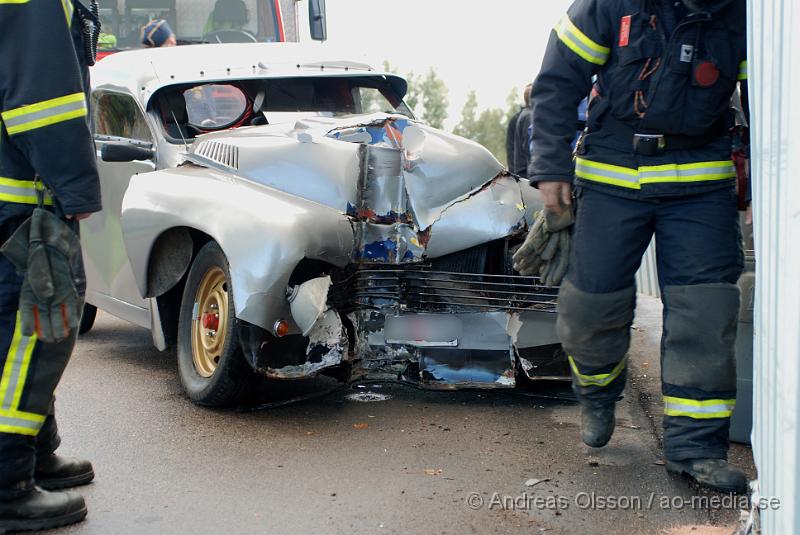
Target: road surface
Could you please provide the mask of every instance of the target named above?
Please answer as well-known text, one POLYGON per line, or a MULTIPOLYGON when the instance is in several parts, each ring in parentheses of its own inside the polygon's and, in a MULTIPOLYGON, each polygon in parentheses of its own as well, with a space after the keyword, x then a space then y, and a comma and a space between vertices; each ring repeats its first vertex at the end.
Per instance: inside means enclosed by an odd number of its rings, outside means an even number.
MULTIPOLYGON (((152 348, 149 332, 100 312, 94 329, 82 338, 57 393, 57 406, 63 437, 62 454, 86 456, 95 463, 96 482, 80 489, 89 504, 89 516, 84 523, 54 531, 61 534, 380 533, 589 533, 730 533, 739 512, 725 508, 712 510, 690 501, 692 496, 710 497, 664 472, 654 428, 632 393, 618 405, 618 428, 608 448, 592 451, 578 442, 578 407, 572 403, 493 392, 427 392, 395 384, 342 391, 292 405, 256 411, 212 410, 193 405, 181 392, 174 352, 161 353, 152 348), (367 392, 386 395, 387 400, 367 402, 348 399, 348 395, 367 392), (690 525, 717 524, 725 529, 691 530, 690 525)), ((273 401, 301 391, 307 393, 330 387, 331 382, 317 381, 298 387, 282 383, 262 393, 260 403, 273 401)))

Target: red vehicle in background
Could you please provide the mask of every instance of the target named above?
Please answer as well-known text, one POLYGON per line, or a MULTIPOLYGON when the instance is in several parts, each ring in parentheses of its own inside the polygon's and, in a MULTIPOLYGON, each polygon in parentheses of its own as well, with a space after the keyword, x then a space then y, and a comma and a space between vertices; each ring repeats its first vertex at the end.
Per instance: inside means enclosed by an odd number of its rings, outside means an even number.
MULTIPOLYGON (((102 0, 100 8, 102 31, 99 41, 98 60, 120 50, 141 48, 141 28, 151 20, 165 19, 176 34, 178 44, 254 42, 299 42, 299 14, 303 1, 291 0, 102 0)), ((311 39, 325 41, 325 0, 305 0, 308 4, 311 39)))

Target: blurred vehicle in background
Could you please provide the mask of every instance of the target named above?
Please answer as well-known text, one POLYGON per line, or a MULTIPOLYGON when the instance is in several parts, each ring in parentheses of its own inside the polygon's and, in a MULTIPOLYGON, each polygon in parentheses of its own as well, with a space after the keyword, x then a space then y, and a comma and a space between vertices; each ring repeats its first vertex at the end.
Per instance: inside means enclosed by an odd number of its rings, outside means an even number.
POLYGON ((311 39, 321 41, 326 40, 325 0, 103 0, 100 7, 102 31, 99 47, 99 58, 124 49, 141 48, 141 28, 154 19, 165 19, 175 32, 179 44, 270 42, 297 42, 308 33, 311 39), (309 22, 300 19, 300 14, 307 9, 309 22))

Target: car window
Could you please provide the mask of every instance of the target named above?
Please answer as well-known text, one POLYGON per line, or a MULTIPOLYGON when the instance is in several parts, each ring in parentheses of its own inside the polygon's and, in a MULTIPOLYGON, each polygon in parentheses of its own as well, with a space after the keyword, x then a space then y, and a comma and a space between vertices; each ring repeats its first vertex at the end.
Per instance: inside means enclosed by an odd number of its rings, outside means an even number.
POLYGON ((208 130, 229 127, 244 115, 248 108, 247 98, 241 90, 234 86, 222 84, 205 84, 188 89, 183 92, 189 124, 200 129, 208 130))
POLYGON ((93 96, 93 124, 96 134, 119 137, 148 142, 152 142, 151 134, 143 114, 134 99, 127 95, 111 93, 96 92, 93 96))
POLYGON ((367 113, 386 112, 390 113, 395 111, 395 106, 393 106, 381 92, 380 89, 368 87, 359 87, 358 90, 362 113, 367 113))

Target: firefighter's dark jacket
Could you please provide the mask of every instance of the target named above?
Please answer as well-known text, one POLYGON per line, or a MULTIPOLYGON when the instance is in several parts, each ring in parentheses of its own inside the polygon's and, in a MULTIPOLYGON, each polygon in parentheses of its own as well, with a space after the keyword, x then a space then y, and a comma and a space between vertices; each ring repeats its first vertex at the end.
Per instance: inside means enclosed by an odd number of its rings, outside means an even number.
POLYGON ((37 198, 33 180, 37 175, 53 196, 47 195, 47 204, 53 204, 53 197, 65 214, 93 213, 101 209, 100 189, 96 163, 95 149, 87 121, 86 93, 78 55, 84 53, 82 46, 78 46, 81 34, 73 0, 0 0, 0 119, 0 222, 14 216, 31 212, 37 198))
POLYGON ((730 159, 731 144, 726 125, 730 100, 738 82, 747 80, 745 0, 708 1, 705 13, 685 10, 685 18, 667 0, 576 0, 551 34, 542 68, 533 86, 534 131, 530 181, 572 181, 575 176, 578 184, 632 196, 655 196, 693 193, 732 185, 736 173, 730 159), (685 144, 646 157, 633 149, 633 137, 635 133, 673 136, 685 144), (570 145, 574 137, 574 109, 591 91, 592 97, 589 110, 588 133, 574 162, 570 145))

